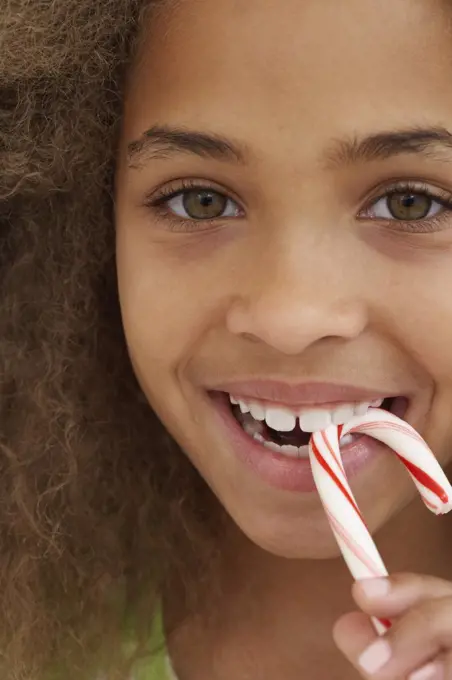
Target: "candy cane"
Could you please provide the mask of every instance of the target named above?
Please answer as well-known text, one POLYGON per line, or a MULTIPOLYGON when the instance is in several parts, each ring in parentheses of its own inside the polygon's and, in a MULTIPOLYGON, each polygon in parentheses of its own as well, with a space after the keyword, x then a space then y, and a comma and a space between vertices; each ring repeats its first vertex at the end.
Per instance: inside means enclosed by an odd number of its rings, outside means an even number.
MULTIPOLYGON (((389 412, 379 409, 372 408, 363 416, 356 416, 343 426, 330 426, 327 430, 313 434, 310 441, 309 452, 312 471, 317 488, 333 532, 349 569, 356 580, 375 577, 383 577, 389 575, 367 527, 346 477, 341 457, 339 442, 341 437, 354 433, 364 434, 381 441, 391 448, 407 469, 419 491, 426 506, 436 514, 444 514, 452 510, 452 488, 447 478, 427 444, 412 427, 389 412)), ((373 619, 377 633, 384 633, 391 625, 389 621, 373 619)))

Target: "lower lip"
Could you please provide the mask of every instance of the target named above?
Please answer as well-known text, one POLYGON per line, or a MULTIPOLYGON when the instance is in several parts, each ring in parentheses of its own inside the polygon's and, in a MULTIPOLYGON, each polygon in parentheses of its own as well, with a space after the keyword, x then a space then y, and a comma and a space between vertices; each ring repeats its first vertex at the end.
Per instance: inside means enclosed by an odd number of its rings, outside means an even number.
MULTIPOLYGON (((309 458, 297 459, 279 454, 265 447, 246 433, 239 424, 232 414, 229 404, 224 397, 217 394, 212 397, 213 405, 219 416, 219 424, 237 457, 241 461, 264 481, 271 486, 286 491, 312 493, 316 488, 311 469, 309 458)), ((379 456, 388 452, 388 447, 375 439, 365 436, 361 436, 354 442, 340 449, 347 478, 352 478, 379 456)))

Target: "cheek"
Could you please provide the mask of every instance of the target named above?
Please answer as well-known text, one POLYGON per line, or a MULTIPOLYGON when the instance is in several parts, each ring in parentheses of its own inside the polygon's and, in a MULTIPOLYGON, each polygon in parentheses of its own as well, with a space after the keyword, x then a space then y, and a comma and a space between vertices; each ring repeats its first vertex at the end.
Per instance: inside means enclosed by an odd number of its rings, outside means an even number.
POLYGON ((183 360, 188 348, 196 341, 197 332, 202 324, 202 301, 199 296, 191 295, 189 283, 185 281, 185 286, 179 286, 175 277, 169 276, 165 277, 159 276, 150 267, 141 271, 137 267, 131 275, 123 277, 121 288, 121 303, 124 327, 130 351, 136 362, 143 363, 147 374, 163 374, 183 360))
POLYGON ((129 222, 118 226, 117 249, 118 274, 121 303, 126 333, 136 343, 158 359, 165 357, 176 362, 193 349, 210 327, 220 321, 230 297, 236 264, 233 230, 227 229, 197 234, 171 233, 160 226, 138 221, 134 224, 129 222))
POLYGON ((420 254, 408 261, 393 263, 394 267, 386 272, 391 282, 385 290, 391 315, 390 327, 407 352, 422 369, 439 385, 452 383, 452 269, 451 265, 452 251, 448 248, 443 251, 420 254))
POLYGON ((214 258, 194 258, 193 249, 170 249, 167 244, 150 243, 124 234, 118 236, 117 260, 118 264, 118 284, 124 328, 133 362, 138 366, 140 373, 148 379, 158 376, 159 380, 166 380, 188 362, 208 330, 219 318, 224 297, 224 283, 214 258))
POLYGON ((451 264, 452 254, 449 249, 442 251, 419 255, 414 258, 394 263, 394 267, 387 270, 389 284, 379 286, 379 306, 384 305, 385 325, 392 342, 402 347, 413 371, 417 372, 420 385, 425 385, 428 391, 432 393, 432 401, 421 433, 443 465, 452 459, 452 296, 452 270, 451 264))

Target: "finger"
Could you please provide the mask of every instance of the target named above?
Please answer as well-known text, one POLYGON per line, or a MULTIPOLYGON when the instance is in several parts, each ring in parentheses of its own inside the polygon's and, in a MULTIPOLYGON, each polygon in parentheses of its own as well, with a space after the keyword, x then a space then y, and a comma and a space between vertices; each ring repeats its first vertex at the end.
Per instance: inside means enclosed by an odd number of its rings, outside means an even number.
POLYGON ((336 644, 339 649, 352 664, 356 665, 356 660, 362 652, 365 649, 378 639, 377 635, 368 616, 360 612, 353 612, 343 616, 338 620, 333 629, 333 637, 336 644))
POLYGON ((410 676, 407 680, 452 680, 452 650, 439 655, 436 660, 430 664, 429 664, 410 676))
POLYGON ((435 577, 411 574, 398 574, 386 578, 376 579, 366 579, 355 583, 352 590, 353 596, 361 610, 372 616, 390 618, 401 616, 409 609, 428 600, 439 599, 452 596, 452 583, 435 577))
POLYGON ((451 680, 452 676, 445 675, 446 670, 445 669, 444 661, 440 658, 430 663, 415 671, 408 676, 408 680, 451 680))
MULTIPOLYGON (((398 680, 418 671, 442 654, 452 652, 452 597, 424 602, 408 612, 382 637, 371 642, 369 646, 361 646, 364 639, 361 629, 350 627, 348 633, 355 640, 346 642, 348 657, 365 678, 373 678, 377 680, 398 680)), ((340 644, 344 645, 344 640, 340 636, 340 644)))

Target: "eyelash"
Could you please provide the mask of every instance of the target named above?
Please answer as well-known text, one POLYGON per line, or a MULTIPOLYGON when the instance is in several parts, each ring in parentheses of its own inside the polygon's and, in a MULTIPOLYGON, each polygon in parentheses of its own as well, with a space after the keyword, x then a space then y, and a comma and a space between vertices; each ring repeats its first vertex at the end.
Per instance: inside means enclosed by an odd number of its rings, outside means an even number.
MULTIPOLYGON (((440 230, 444 220, 451 219, 452 205, 452 194, 438 189, 436 194, 426 183, 414 181, 398 181, 382 188, 381 192, 369 199, 365 208, 358 213, 358 219, 365 221, 378 222, 392 228, 410 233, 430 233, 440 230), (442 209, 434 216, 416 220, 407 220, 387 219, 369 216, 369 212, 378 202, 394 193, 423 195, 440 205, 442 209)), ((215 192, 239 205, 236 200, 232 198, 224 191, 211 184, 198 180, 182 179, 161 189, 157 195, 153 194, 146 198, 144 205, 151 210, 161 219, 166 221, 169 231, 188 232, 208 230, 226 220, 237 219, 226 216, 200 220, 180 217, 170 211, 168 204, 171 199, 194 190, 215 192)))
POLYGON ((237 200, 232 198, 224 191, 214 185, 199 180, 183 179, 174 184, 171 184, 161 189, 158 194, 149 196, 145 201, 145 206, 152 210, 161 219, 167 221, 169 230, 183 232, 199 232, 203 230, 209 230, 214 226, 218 226, 220 221, 234 219, 230 217, 218 217, 211 219, 196 220, 192 218, 183 218, 172 213, 169 209, 167 204, 172 199, 180 195, 194 190, 214 192, 238 204, 237 200))
POLYGON ((398 181, 388 186, 384 186, 379 194, 369 199, 367 205, 358 217, 363 221, 367 220, 380 223, 391 228, 414 234, 425 234, 440 231, 444 221, 451 219, 452 205, 452 194, 444 190, 437 189, 435 191, 428 185, 422 182, 414 181, 398 181), (398 220, 394 218, 390 219, 370 217, 367 213, 381 200, 390 196, 392 194, 413 194, 425 196, 437 203, 441 206, 441 210, 434 216, 416 220, 398 220))

